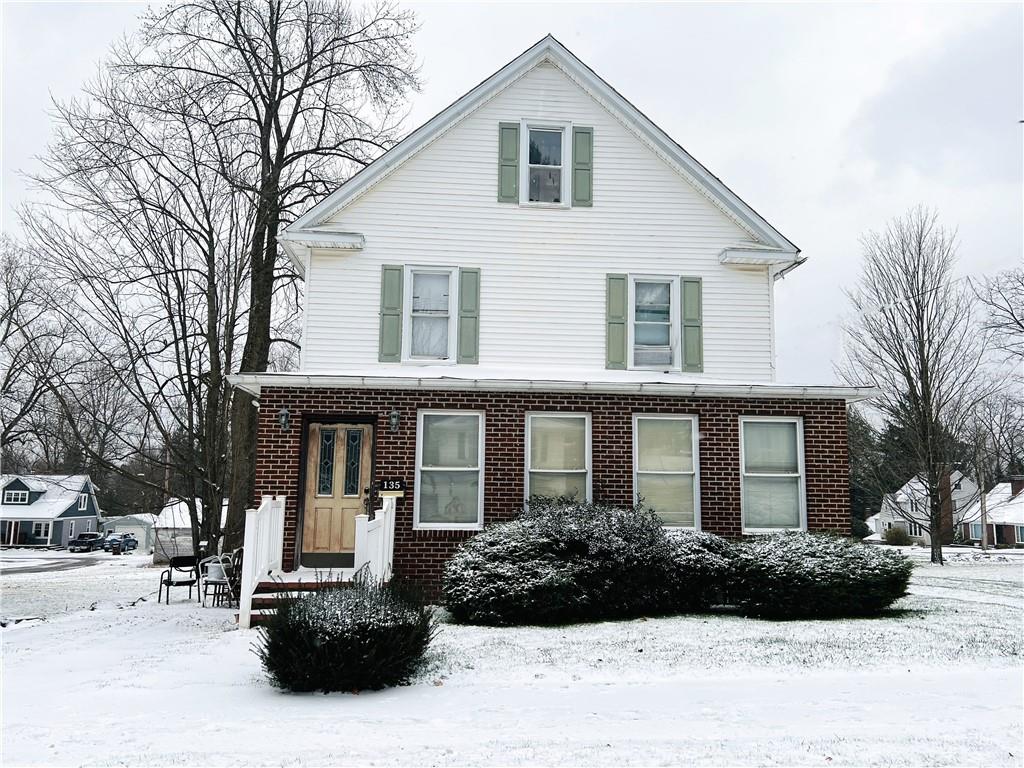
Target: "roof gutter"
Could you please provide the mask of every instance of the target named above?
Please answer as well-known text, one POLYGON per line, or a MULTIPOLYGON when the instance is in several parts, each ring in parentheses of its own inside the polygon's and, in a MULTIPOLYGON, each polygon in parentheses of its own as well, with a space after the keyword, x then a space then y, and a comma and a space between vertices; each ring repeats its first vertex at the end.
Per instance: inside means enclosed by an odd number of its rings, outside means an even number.
POLYGON ((417 378, 322 374, 233 374, 227 378, 232 385, 258 398, 263 387, 362 389, 418 389, 442 391, 559 392, 606 394, 638 394, 682 397, 824 399, 841 399, 849 403, 862 401, 880 395, 879 390, 871 387, 803 386, 767 384, 675 383, 610 382, 503 379, 417 378))

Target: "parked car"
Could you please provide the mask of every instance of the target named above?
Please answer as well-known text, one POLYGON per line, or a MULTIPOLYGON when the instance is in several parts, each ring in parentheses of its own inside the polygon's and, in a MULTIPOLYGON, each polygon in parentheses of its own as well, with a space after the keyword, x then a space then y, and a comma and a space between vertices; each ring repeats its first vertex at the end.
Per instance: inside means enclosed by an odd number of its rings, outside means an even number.
POLYGON ((98 532, 84 532, 79 534, 76 538, 69 542, 68 549, 71 552, 90 552, 103 548, 104 539, 102 533, 98 532))
POLYGON ((122 534, 112 533, 107 536, 103 541, 102 547, 104 551, 111 551, 115 542, 119 542, 120 551, 124 552, 137 549, 139 545, 138 541, 133 534, 129 533, 122 534))

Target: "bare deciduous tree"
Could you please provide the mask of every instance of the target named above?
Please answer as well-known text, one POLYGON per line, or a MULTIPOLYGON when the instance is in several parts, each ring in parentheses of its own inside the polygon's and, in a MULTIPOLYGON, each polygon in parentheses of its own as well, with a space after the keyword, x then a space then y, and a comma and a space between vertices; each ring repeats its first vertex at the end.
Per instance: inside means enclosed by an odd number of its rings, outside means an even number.
MULTIPOLYGON (((138 74, 174 80, 186 77, 198 104, 216 103, 216 110, 196 110, 192 120, 230 127, 239 141, 239 154, 224 158, 220 170, 234 187, 250 196, 252 233, 248 253, 250 276, 245 343, 238 362, 240 371, 263 372, 271 364, 275 294, 279 281, 294 279, 294 274, 280 261, 277 234, 290 220, 395 143, 407 92, 418 86, 409 40, 415 28, 413 15, 386 1, 359 7, 331 0, 191 0, 148 15, 138 46, 124 48, 118 66, 131 77, 138 74)), ((242 512, 254 496, 256 412, 248 397, 234 401, 232 425, 232 476, 229 539, 237 543, 243 528, 242 512)))
POLYGON ((907 458, 927 489, 929 507, 925 525, 932 542, 932 561, 942 563, 942 543, 953 535, 948 519, 949 475, 955 465, 962 461, 963 437, 967 432, 976 405, 988 391, 978 376, 986 349, 976 323, 973 297, 967 287, 952 278, 956 250, 955 235, 941 226, 935 213, 919 207, 891 221, 884 232, 867 234, 863 239, 865 263, 860 281, 848 294, 857 315, 845 327, 846 357, 838 369, 843 379, 851 384, 875 386, 882 392, 874 404, 889 423, 898 425, 905 437, 907 458))
POLYGON ((1014 361, 1017 367, 1017 375, 1021 373, 1020 366, 1024 359, 1024 267, 1005 271, 985 280, 978 286, 976 294, 985 311, 984 326, 989 332, 993 346, 1014 361))

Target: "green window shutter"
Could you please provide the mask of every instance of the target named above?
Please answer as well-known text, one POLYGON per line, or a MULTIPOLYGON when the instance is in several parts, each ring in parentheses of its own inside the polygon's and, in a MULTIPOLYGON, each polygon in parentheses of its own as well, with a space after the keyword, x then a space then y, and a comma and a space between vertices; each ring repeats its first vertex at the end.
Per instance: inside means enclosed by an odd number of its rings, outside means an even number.
POLYGON ((593 128, 583 127, 573 127, 573 166, 572 189, 572 206, 592 206, 593 168, 593 128))
POLYGON ((519 181, 519 123, 499 123, 499 175, 498 202, 517 203, 519 199, 518 185, 519 181))
POLYGON ((381 278, 379 344, 379 362, 401 362, 401 348, 404 270, 402 266, 384 265, 382 269, 381 278))
POLYGON ((479 316, 480 294, 480 270, 475 268, 470 269, 462 268, 459 272, 458 321, 458 338, 457 363, 478 364, 479 352, 479 316))
POLYGON ((688 372, 703 372, 703 341, 702 318, 702 279, 685 277, 682 280, 682 349, 683 371, 688 372))
POLYGON ((606 278, 606 369, 626 369, 626 365, 627 297, 627 276, 623 274, 608 274, 606 278))

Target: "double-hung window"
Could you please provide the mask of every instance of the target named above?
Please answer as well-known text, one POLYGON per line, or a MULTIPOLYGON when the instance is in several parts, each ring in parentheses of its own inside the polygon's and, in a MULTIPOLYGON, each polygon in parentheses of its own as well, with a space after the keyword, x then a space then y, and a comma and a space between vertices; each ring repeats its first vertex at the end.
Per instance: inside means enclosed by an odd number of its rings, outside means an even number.
POLYGON ((1015 530, 1016 538, 1016 543, 1020 544, 1024 544, 1024 525, 1018 525, 1015 530))
POLYGON ((634 501, 642 502, 657 513, 666 526, 685 528, 699 528, 698 442, 697 418, 692 416, 668 416, 635 414, 633 427, 634 443, 634 501))
POLYGON ((577 413, 536 413, 527 415, 526 454, 527 458, 526 499, 536 496, 553 497, 571 497, 589 501, 591 497, 591 423, 589 414, 577 413))
POLYGON ((802 419, 796 417, 740 417, 741 487, 741 506, 744 531, 756 533, 806 528, 803 455, 802 419))
POLYGON ((457 316, 455 304, 454 277, 457 271, 452 268, 407 268, 405 327, 405 343, 404 358, 413 361, 453 361, 455 340, 454 321, 457 316))
POLYGON ((675 328, 678 322, 677 309, 679 302, 677 279, 666 277, 646 277, 636 276, 631 279, 629 316, 630 324, 630 345, 631 367, 665 369, 678 367, 678 334, 675 328))
POLYGON ((88 493, 80 493, 78 501, 78 511, 86 511, 88 504, 88 493))
POLYGON ((45 523, 37 522, 33 523, 32 532, 32 536, 36 538, 49 538, 50 523, 45 523))
POLYGON ((982 525, 979 523, 970 523, 970 535, 972 540, 982 540, 982 525))
POLYGON ((559 206, 567 206, 570 200, 570 176, 566 163, 571 154, 567 139, 571 134, 571 125, 560 123, 526 121, 521 124, 521 146, 520 157, 525 158, 521 172, 521 202, 559 206))
POLYGON ((5 490, 3 497, 3 504, 28 504, 29 493, 27 490, 5 490))
POLYGON ((421 529, 480 529, 483 522, 484 413, 477 411, 422 410, 418 413, 414 515, 414 527, 421 529))

